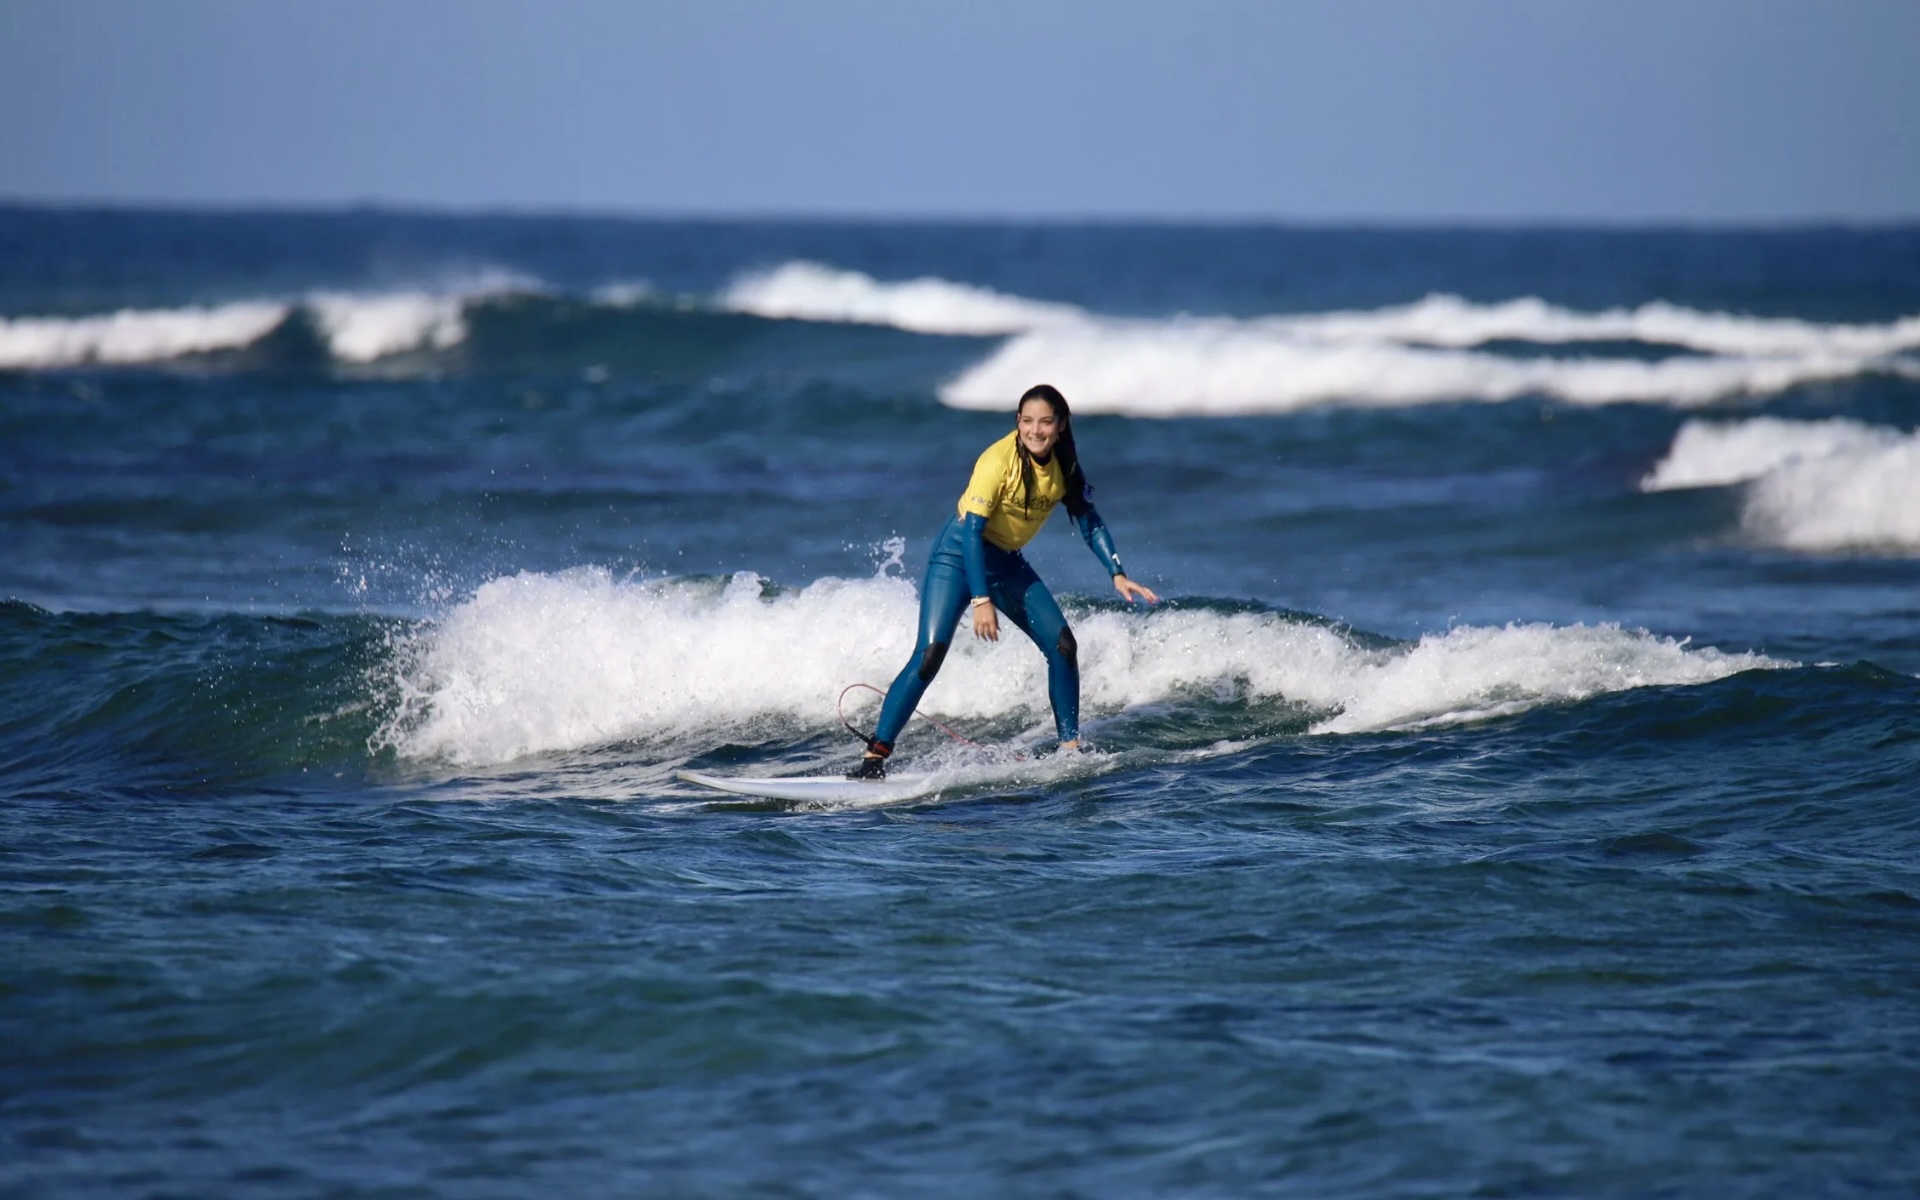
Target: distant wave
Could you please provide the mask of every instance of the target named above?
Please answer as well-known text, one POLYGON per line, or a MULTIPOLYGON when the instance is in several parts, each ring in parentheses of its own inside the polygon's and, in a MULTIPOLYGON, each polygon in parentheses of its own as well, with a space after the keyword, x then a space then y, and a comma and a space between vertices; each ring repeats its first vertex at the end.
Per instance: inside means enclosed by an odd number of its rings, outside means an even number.
POLYGON ((1010 296, 986 288, 929 277, 887 284, 863 274, 802 261, 740 278, 721 293, 720 303, 732 310, 770 318, 879 324, 919 333, 965 335, 1000 335, 1083 321, 1087 314, 1074 306, 1010 296))
POLYGON ((1486 305, 1443 294, 1380 309, 1235 318, 1209 317, 1122 318, 933 277, 894 282, 801 260, 739 278, 708 299, 661 295, 644 281, 615 282, 570 299, 512 272, 491 271, 451 285, 379 292, 317 292, 297 298, 74 317, 20 317, 0 321, 0 369, 150 362, 246 349, 291 322, 304 326, 334 363, 356 366, 461 349, 442 364, 458 369, 498 369, 500 365, 574 367, 649 355, 648 363, 699 359, 702 370, 720 367, 757 320, 876 325, 919 333, 1000 338, 937 392, 943 403, 962 409, 999 409, 1037 380, 1059 384, 1082 411, 1153 417, 1281 413, 1316 407, 1388 407, 1540 397, 1576 405, 1646 403, 1688 408, 1879 372, 1920 377, 1920 315, 1884 323, 1834 324, 1697 311, 1662 302, 1585 314, 1529 297, 1486 305), (1516 350, 1513 343, 1572 348, 1553 355, 1516 350), (546 303, 515 306, 529 295, 546 303))
POLYGON ((368 363, 406 351, 429 348, 443 350, 459 344, 467 335, 462 298, 418 293, 401 293, 372 296, 322 293, 309 298, 306 302, 334 358, 347 363, 368 363))
POLYGON ((119 365, 161 362, 193 355, 239 350, 259 342, 299 314, 307 315, 334 359, 360 365, 415 350, 444 350, 460 344, 468 335, 463 310, 473 301, 500 294, 540 290, 539 282, 510 272, 492 271, 435 291, 416 290, 358 293, 319 291, 296 300, 255 300, 212 306, 133 310, 90 316, 0 318, 0 368, 47 369, 95 364, 119 365))
POLYGON ((1905 554, 1920 552, 1920 435, 1843 419, 1812 421, 1760 418, 1731 422, 1689 421, 1678 431, 1667 455, 1641 483, 1642 490, 1746 484, 1741 525, 1750 536, 1763 543, 1801 551, 1890 550, 1905 554))
POLYGON ((1627 341, 1682 348, 1710 354, 1765 357, 1788 355, 1872 358, 1920 348, 1920 315, 1882 324, 1823 324, 1788 318, 1762 318, 1700 311, 1657 301, 1634 308, 1582 313, 1530 297, 1492 304, 1475 304, 1457 296, 1436 294, 1410 305, 1365 312, 1341 312, 1269 319, 1259 323, 1273 330, 1323 342, 1364 343, 1384 341, 1462 348, 1503 340, 1556 344, 1602 341, 1627 341))
MULTIPOLYGON (((493 580, 397 649, 390 719, 376 741, 410 757, 485 764, 639 738, 711 737, 773 718, 822 724, 839 689, 858 679, 884 683, 911 652, 916 604, 913 588, 899 577, 819 581, 799 591, 764 596, 760 578, 744 572, 727 583, 675 580, 623 583, 601 569, 524 574, 493 580)), ((1385 650, 1362 645, 1325 626, 1282 614, 1190 608, 1136 615, 1100 609, 1074 617, 1084 663, 1083 695, 1090 717, 1145 705, 1189 703, 1196 692, 1293 703, 1312 713, 1313 733, 1344 734, 1469 720, 1636 687, 1709 682, 1746 669, 1790 665, 1755 654, 1728 654, 1611 626, 1458 628, 1385 650)), ((1046 729, 1044 660, 1017 639, 997 645, 960 638, 922 708, 943 717, 982 719, 1022 711, 1046 729)))
MULTIPOLYGON (((1462 349, 1505 340, 1550 344, 1637 342, 1713 354, 1770 358, 1789 355, 1874 359, 1920 348, 1920 315, 1878 324, 1834 324, 1700 311, 1664 302, 1586 313, 1530 297, 1481 305, 1453 294, 1432 294, 1414 303, 1380 308, 1235 319, 1168 318, 1177 327, 1230 330, 1250 336, 1327 345, 1397 344, 1462 349)), ((863 274, 805 260, 741 277, 721 293, 723 306, 771 318, 882 324, 917 332, 963 335, 997 335, 1089 326, 1124 330, 1153 329, 1165 323, 1102 317, 1070 304, 1021 298, 974 285, 927 277, 901 282, 882 282, 863 274)))
POLYGON ((1903 441, 1898 431, 1846 419, 1806 421, 1766 417, 1730 422, 1688 420, 1677 433, 1668 453, 1640 483, 1643 491, 1735 484, 1755 479, 1797 460, 1875 451, 1903 441))
POLYGON ((1263 323, 1195 319, 1160 323, 1110 324, 1022 334, 940 389, 943 402, 964 409, 998 409, 1037 379, 1060 385, 1079 410, 1147 416, 1259 414, 1328 406, 1393 407, 1466 400, 1498 402, 1535 394, 1583 406, 1636 401, 1694 407, 1736 395, 1775 393, 1799 384, 1853 376, 1874 368, 1874 361, 1826 354, 1772 357, 1679 357, 1650 361, 1610 358, 1522 358, 1481 351, 1438 349, 1395 342, 1318 342, 1280 335, 1263 323))
POLYGON ((1323 407, 1396 407, 1456 401, 1504 401, 1534 395, 1586 406, 1633 402, 1695 407, 1738 396, 1773 394, 1804 384, 1913 367, 1895 355, 1920 347, 1920 317, 1879 325, 1835 325, 1701 313, 1661 304, 1607 313, 1581 314, 1529 299, 1488 306, 1437 295, 1414 305, 1378 310, 1250 319, 1182 318, 1160 321, 1104 320, 1030 331, 1014 337, 941 389, 942 401, 959 408, 999 408, 1038 378, 1055 382, 1084 410, 1146 416, 1259 414, 1323 407), (1502 340, 1554 345, 1618 340, 1695 351, 1689 355, 1653 358, 1516 356, 1486 348, 1502 340))
POLYGON ((120 364, 160 361, 185 356, 240 348, 259 340, 283 323, 291 311, 288 305, 261 300, 213 306, 155 310, 124 310, 108 314, 70 318, 40 317, 0 318, 0 368, 47 369, 91 363, 120 364))
POLYGON ((1533 394, 1584 406, 1626 402, 1697 406, 1735 396, 1773 393, 1808 383, 1913 366, 1894 357, 1920 348, 1920 315, 1886 323, 1847 325, 1703 312, 1663 302, 1585 314, 1531 297, 1484 305, 1446 294, 1381 309, 1231 319, 1181 316, 1155 320, 1102 317, 1072 305, 1027 299, 933 277, 893 283, 811 262, 793 262, 734 282, 720 297, 724 306, 766 317, 879 324, 925 333, 1010 336, 1008 341, 941 389, 941 400, 957 408, 998 408, 1039 379, 1056 382, 1086 411, 1148 416, 1255 414, 1328 406, 1389 407, 1463 400, 1502 401, 1533 394), (1620 341, 1692 354, 1648 359, 1519 357, 1484 348, 1505 340, 1557 346, 1620 341))
POLYGON ((592 302, 614 308, 628 308, 654 300, 658 297, 658 293, 651 283, 643 280, 634 280, 606 284, 596 288, 589 294, 592 302))

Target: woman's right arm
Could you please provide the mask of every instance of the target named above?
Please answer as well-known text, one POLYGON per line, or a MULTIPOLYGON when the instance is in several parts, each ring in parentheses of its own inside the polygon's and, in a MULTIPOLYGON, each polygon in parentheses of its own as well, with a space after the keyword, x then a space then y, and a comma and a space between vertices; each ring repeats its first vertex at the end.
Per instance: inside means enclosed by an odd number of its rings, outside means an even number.
POLYGON ((998 637, 997 616, 989 598, 984 549, 984 531, 988 519, 996 509, 1008 467, 1002 443, 995 443, 977 458, 958 506, 961 529, 962 558, 970 596, 975 635, 996 642, 998 637))
POLYGON ((961 517, 961 543, 963 563, 968 585, 975 636, 992 641, 998 641, 997 615, 989 598, 984 557, 984 532, 986 517, 970 512, 961 517))

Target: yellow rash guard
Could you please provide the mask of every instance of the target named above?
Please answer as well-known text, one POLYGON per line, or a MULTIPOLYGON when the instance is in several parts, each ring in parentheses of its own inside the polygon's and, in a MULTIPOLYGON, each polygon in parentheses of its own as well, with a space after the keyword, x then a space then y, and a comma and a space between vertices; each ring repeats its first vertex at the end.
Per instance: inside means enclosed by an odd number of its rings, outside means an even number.
POLYGON ((1055 507, 1065 498, 1066 490, 1057 455, 1051 456, 1045 465, 1034 464, 1032 495, 1023 496, 1016 430, 989 446, 977 459, 969 484, 958 503, 957 516, 977 515, 984 519, 983 539, 1004 551, 1018 551, 1036 535, 1055 507))

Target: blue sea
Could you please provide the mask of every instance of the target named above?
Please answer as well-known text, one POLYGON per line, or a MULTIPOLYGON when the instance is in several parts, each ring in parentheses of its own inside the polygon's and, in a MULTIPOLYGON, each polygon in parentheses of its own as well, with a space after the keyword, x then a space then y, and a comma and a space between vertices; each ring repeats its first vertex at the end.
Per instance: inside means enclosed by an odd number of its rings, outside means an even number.
POLYGON ((1920 1182, 1920 229, 1418 229, 115 210, 0 207, 0 1197, 1910 1197, 1920 1182), (1017 395, 1044 380, 1073 401, 1082 460, 1127 566, 1163 603, 1129 609, 1063 520, 1028 551, 1077 629, 1090 754, 1055 754, 1041 654, 1023 638, 959 639, 895 760, 939 780, 924 797, 803 806, 705 792, 674 775, 844 771, 883 686, 911 654, 920 571, 979 451, 1010 428, 1017 395))

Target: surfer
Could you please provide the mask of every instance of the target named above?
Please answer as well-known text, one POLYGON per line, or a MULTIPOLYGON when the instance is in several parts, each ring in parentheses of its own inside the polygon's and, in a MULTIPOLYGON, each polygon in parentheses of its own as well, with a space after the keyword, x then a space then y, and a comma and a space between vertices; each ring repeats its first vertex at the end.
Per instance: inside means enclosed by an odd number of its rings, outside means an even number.
POLYGON ((974 636, 997 642, 999 634, 998 610, 1031 638, 1047 658, 1050 701, 1062 750, 1077 749, 1079 686, 1077 643, 1052 593, 1020 552, 1062 502, 1123 600, 1157 603, 1158 596, 1125 575, 1108 529, 1089 499, 1092 489, 1077 457, 1068 402, 1057 388, 1040 383, 1020 397, 1015 430, 988 447, 977 459, 969 484, 932 548, 921 592, 918 638, 913 656, 892 683, 861 763, 847 778, 883 780, 893 744, 941 666, 962 613, 970 608, 974 636))

